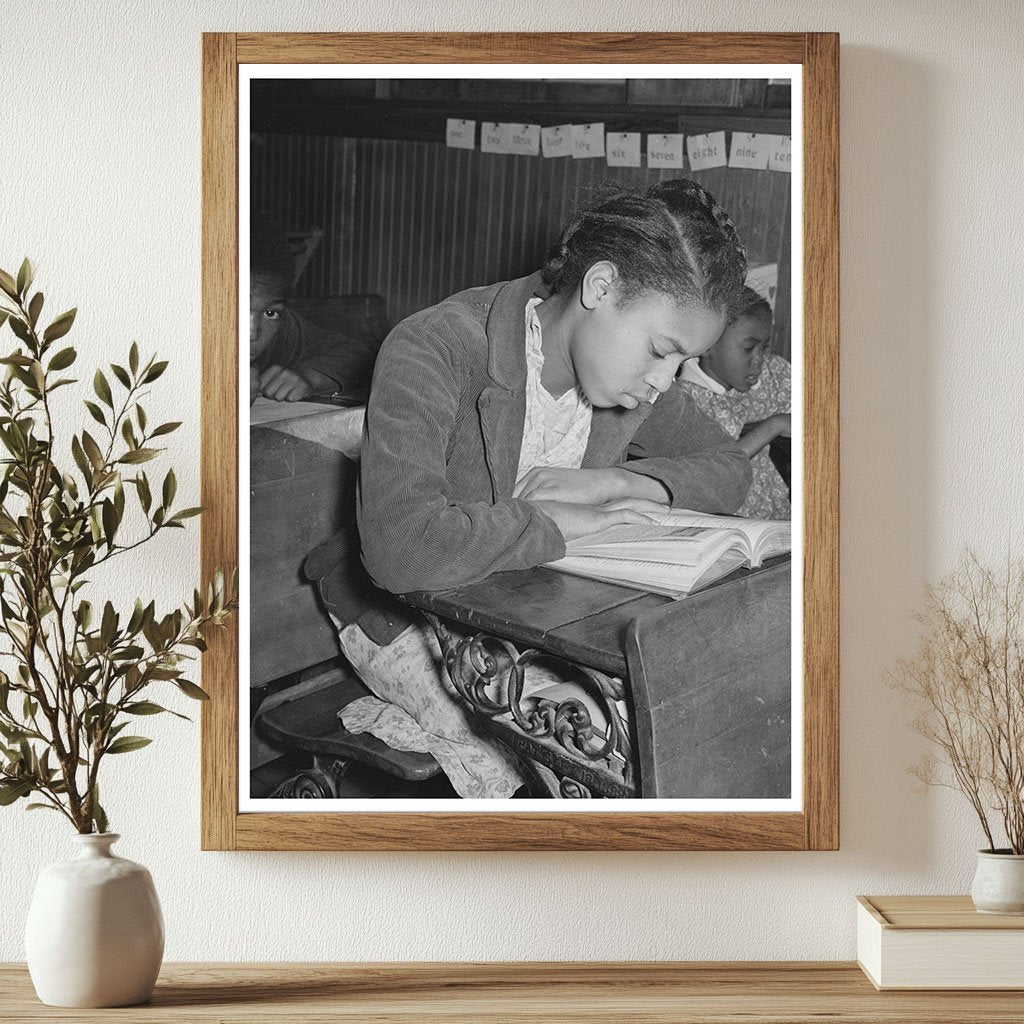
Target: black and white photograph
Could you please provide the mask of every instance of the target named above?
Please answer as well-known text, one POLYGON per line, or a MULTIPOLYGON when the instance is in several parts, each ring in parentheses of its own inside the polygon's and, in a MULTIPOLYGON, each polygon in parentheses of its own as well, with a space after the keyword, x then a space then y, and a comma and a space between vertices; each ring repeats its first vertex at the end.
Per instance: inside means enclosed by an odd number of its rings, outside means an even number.
POLYGON ((377 78, 254 66, 240 86, 239 284, 250 337, 239 341, 241 809, 305 810, 589 810, 604 809, 787 811, 801 809, 802 323, 800 69, 746 65, 645 68, 627 78, 593 77, 594 69, 479 66, 377 78))

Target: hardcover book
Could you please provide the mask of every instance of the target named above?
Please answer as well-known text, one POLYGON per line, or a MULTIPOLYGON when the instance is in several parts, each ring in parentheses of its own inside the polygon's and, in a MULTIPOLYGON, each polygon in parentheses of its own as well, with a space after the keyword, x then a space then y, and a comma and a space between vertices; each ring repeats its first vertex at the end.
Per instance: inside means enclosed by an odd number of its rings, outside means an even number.
POLYGON ((877 989, 1024 989, 1024 915, 981 914, 975 910, 970 896, 858 896, 857 931, 858 963, 877 989))

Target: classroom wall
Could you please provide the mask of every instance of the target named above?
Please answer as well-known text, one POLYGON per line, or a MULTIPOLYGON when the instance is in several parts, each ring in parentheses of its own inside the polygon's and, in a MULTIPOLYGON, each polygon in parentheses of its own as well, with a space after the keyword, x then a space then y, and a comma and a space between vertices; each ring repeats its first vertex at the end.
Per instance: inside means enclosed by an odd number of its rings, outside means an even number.
MULTIPOLYGON (((269 214, 290 232, 319 227, 325 232, 297 286, 297 295, 310 296, 370 292, 384 296, 392 323, 468 286, 522 276, 540 267, 559 230, 587 200, 610 182, 639 188, 680 174, 666 169, 608 167, 603 160, 546 159, 454 149, 436 141, 263 133, 252 135, 252 209, 269 214)), ((709 189, 734 220, 752 267, 773 263, 781 266, 773 330, 773 351, 790 358, 790 287, 788 265, 790 238, 790 175, 767 170, 718 168, 687 173, 709 189)))
MULTIPOLYGON (((897 656, 910 652, 922 584, 953 564, 968 542, 991 560, 1022 549, 1021 293, 1019 263, 1024 125, 1019 115, 1019 56, 1024 40, 1017 2, 844 1, 654 0, 629 6, 610 0, 528 0, 491 4, 382 0, 370 6, 287 0, 274 3, 8 0, 1 42, 0 266, 31 253, 53 308, 81 307, 74 335, 85 366, 123 354, 132 338, 173 360, 148 405, 150 414, 187 422, 169 445, 184 498, 198 494, 200 275, 199 31, 204 30, 606 29, 611 30, 839 30, 842 34, 842 702, 842 849, 833 853, 490 854, 290 854, 200 853, 198 846, 198 733, 184 722, 156 720, 153 746, 111 764, 105 796, 124 854, 149 865, 162 898, 171 960, 754 959, 850 959, 855 949, 853 897, 858 893, 966 892, 980 835, 965 807, 948 791, 919 792, 904 766, 922 750, 886 677, 897 656)), ((35 872, 72 848, 57 817, 3 808, 0 819, 0 959, 22 958, 21 929, 35 872)), ((109 587, 119 598, 131 598, 137 583, 166 604, 190 593, 198 566, 194 528, 155 544, 109 587)))

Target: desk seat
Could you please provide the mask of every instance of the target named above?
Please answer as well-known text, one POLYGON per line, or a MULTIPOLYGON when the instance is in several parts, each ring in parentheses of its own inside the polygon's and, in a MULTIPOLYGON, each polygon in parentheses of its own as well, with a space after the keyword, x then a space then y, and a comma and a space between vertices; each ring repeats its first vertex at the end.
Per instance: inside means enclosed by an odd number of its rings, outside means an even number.
POLYGON ((370 695, 370 691, 356 679, 349 676, 321 689, 285 701, 258 716, 258 730, 270 742, 284 750, 300 751, 312 757, 313 767, 286 780, 287 792, 274 792, 274 797, 336 798, 335 787, 346 764, 351 761, 381 770, 392 776, 412 782, 423 782, 437 774, 441 768, 430 755, 409 751, 396 751, 369 733, 351 733, 343 726, 337 713, 354 700, 370 695))

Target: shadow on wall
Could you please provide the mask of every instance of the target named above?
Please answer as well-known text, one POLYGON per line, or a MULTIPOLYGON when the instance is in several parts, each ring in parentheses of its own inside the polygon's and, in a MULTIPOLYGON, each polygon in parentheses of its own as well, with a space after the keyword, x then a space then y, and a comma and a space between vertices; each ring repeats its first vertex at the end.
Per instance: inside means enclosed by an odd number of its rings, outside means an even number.
POLYGON ((887 681, 895 660, 911 650, 914 626, 909 613, 918 606, 929 570, 933 531, 926 504, 934 474, 929 438, 934 435, 934 353, 936 252, 932 240, 935 193, 929 157, 939 147, 934 120, 936 75, 929 67, 899 59, 887 51, 851 46, 843 48, 841 78, 841 463, 842 737, 841 847, 845 855, 865 859, 865 868, 887 866, 905 872, 925 872, 937 823, 929 823, 929 805, 906 767, 920 756, 922 741, 909 730, 910 712, 887 681))

